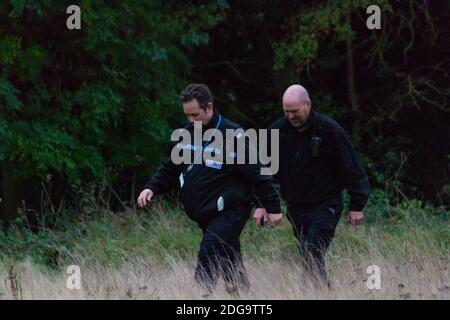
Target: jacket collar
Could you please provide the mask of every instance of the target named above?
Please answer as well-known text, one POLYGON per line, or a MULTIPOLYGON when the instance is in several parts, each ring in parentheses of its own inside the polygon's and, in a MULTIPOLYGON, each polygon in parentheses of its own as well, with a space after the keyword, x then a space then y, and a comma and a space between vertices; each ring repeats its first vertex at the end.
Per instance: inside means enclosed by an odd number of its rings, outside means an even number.
MULTIPOLYGON (((213 115, 209 122, 206 125, 202 126, 202 132, 211 128, 215 128, 218 123, 219 119, 221 116, 219 112, 214 108, 213 111, 213 115)), ((194 128, 194 124, 192 123, 188 123, 185 128, 190 130, 194 128)))
POLYGON ((209 122, 204 126, 203 125, 203 130, 207 130, 213 128, 215 128, 218 124, 218 123, 220 116, 219 112, 218 112, 215 107, 213 110, 213 115, 209 122))

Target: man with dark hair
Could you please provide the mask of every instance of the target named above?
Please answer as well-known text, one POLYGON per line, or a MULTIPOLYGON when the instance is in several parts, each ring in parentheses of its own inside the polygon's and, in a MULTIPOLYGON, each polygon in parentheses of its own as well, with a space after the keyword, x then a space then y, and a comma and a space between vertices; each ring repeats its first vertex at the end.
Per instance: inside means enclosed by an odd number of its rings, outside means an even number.
MULTIPOLYGON (((361 222, 364 216, 363 209, 368 199, 370 191, 368 180, 355 151, 343 128, 335 121, 313 110, 309 96, 305 88, 299 85, 292 85, 285 92, 283 96, 283 111, 285 116, 273 123, 269 129, 279 130, 280 168, 275 177, 280 186, 282 198, 288 203, 288 219, 292 226, 307 273, 315 280, 315 284, 329 283, 326 276, 325 267, 325 253, 331 242, 343 208, 342 189, 347 189, 351 199, 348 220, 350 224, 355 225, 361 222)), ((265 208, 257 208, 254 214, 254 218, 258 224, 266 214, 265 208)))
POLYGON ((194 84, 190 84, 181 92, 180 96, 181 100, 183 103, 191 101, 194 99, 196 99, 201 109, 206 110, 209 102, 213 102, 212 94, 211 93, 209 89, 206 85, 202 84, 192 83, 194 84))
MULTIPOLYGON (((236 294, 239 288, 246 290, 249 285, 248 279, 243 266, 239 237, 250 215, 253 189, 268 213, 267 218, 270 224, 275 225, 282 219, 279 197, 272 176, 260 174, 261 166, 259 162, 255 164, 248 163, 242 164, 219 163, 202 159, 201 163, 187 163, 175 164, 173 159, 169 158, 158 168, 156 172, 146 184, 137 201, 139 206, 143 207, 152 199, 155 194, 163 194, 179 183, 181 200, 188 216, 199 225, 203 232, 203 236, 198 255, 198 262, 195 274, 195 280, 207 290, 207 296, 212 292, 220 275, 224 278, 227 291, 232 294, 236 294)), ((238 125, 223 117, 214 109, 212 95, 207 86, 203 84, 190 84, 181 93, 180 97, 183 103, 183 109, 190 124, 181 130, 187 130, 190 134, 191 144, 176 145, 196 155, 194 151, 199 149, 204 152, 211 147, 207 137, 202 138, 202 145, 196 145, 193 138, 194 122, 201 121, 203 134, 209 129, 217 130, 225 136, 225 129, 239 129, 238 125)), ((237 142, 224 140, 223 146, 215 147, 215 152, 224 154, 226 144, 237 142)), ((249 151, 249 144, 245 142, 245 152, 249 151)))

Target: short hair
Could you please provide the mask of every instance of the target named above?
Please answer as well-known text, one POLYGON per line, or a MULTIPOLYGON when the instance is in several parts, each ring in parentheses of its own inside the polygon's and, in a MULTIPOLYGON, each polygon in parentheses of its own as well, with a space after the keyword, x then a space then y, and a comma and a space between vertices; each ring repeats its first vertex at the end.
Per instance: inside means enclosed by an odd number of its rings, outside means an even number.
POLYGON ((303 90, 299 92, 301 93, 299 95, 300 101, 301 103, 305 103, 309 98, 309 94, 307 90, 305 88, 303 92, 303 90))
POLYGON ((207 107, 208 103, 213 101, 212 95, 209 89, 205 84, 193 83, 187 86, 180 94, 180 98, 182 102, 186 102, 190 101, 196 98, 201 108, 205 110, 207 107))

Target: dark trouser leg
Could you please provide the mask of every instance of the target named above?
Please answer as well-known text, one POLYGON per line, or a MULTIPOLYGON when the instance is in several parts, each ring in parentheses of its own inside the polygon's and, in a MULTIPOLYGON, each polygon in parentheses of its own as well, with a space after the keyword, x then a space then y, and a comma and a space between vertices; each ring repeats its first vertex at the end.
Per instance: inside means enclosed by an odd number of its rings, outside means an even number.
POLYGON ((248 207, 238 207, 220 212, 207 225, 203 227, 203 237, 200 246, 198 257, 198 262, 195 274, 195 280, 211 293, 215 287, 220 274, 224 279, 227 287, 239 287, 243 289, 248 289, 249 285, 248 279, 243 265, 239 237, 249 217, 250 211, 248 207))
POLYGON ((305 269, 308 275, 319 282, 324 283, 328 283, 325 265, 325 257, 326 251, 330 245, 343 208, 341 200, 335 200, 323 204, 317 207, 305 210, 299 209, 294 209, 290 208, 289 213, 289 217, 294 229, 294 234, 298 242, 300 254, 302 256, 305 269))

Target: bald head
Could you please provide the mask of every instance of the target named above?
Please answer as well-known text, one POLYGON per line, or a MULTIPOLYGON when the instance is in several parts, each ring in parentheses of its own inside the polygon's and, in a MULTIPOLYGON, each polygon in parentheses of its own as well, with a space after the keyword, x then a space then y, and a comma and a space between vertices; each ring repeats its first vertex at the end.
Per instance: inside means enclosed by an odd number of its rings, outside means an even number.
POLYGON ((306 89, 302 86, 298 84, 294 84, 294 85, 289 86, 286 90, 283 96, 283 104, 286 100, 286 102, 300 103, 304 103, 309 99, 309 95, 306 89))
POLYGON ((306 122, 309 116, 311 108, 311 102, 307 90, 302 86, 298 84, 295 84, 288 87, 285 92, 283 96, 283 110, 285 115, 290 124, 300 130, 306 122))

